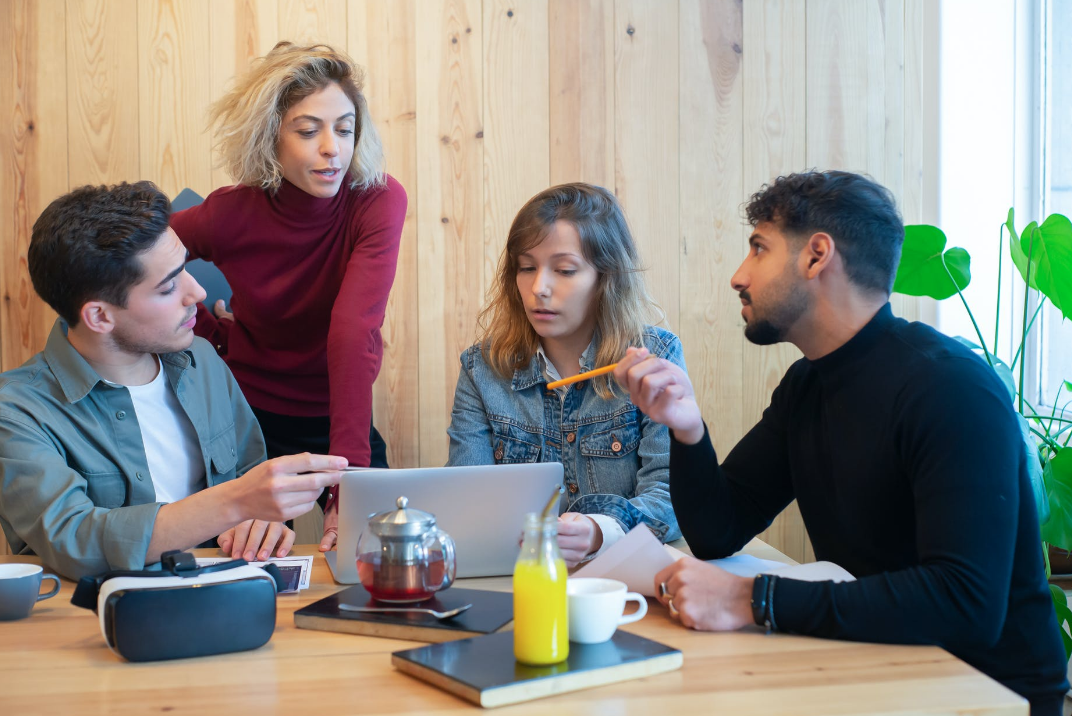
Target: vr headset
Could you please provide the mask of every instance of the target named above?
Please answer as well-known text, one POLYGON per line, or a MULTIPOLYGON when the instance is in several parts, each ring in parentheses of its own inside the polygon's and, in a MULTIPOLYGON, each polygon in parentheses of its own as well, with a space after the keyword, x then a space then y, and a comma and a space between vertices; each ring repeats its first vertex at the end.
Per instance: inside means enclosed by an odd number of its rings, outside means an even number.
POLYGON ((79 580, 71 602, 76 606, 92 610, 99 616, 101 629, 109 648, 130 662, 155 661, 202 656, 255 649, 268 642, 274 631, 276 615, 276 592, 285 585, 278 568, 270 564, 262 568, 250 566, 244 559, 198 567, 192 554, 175 550, 164 553, 161 559, 162 571, 112 571, 79 580))

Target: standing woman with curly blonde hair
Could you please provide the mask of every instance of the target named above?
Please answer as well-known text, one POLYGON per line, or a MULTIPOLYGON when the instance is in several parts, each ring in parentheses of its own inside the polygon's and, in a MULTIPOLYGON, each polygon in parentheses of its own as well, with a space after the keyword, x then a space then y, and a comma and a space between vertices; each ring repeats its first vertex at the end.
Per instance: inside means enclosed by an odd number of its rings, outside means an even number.
MULTIPOLYGON (((212 192, 202 204, 173 215, 171 224, 193 257, 213 261, 232 287, 231 314, 218 301, 214 314, 199 305, 196 333, 210 340, 225 359, 261 424, 270 457, 303 452, 339 455, 359 466, 386 465, 385 446, 372 425, 372 387, 382 363, 381 327, 395 271, 408 198, 402 186, 383 171, 383 149, 363 95, 363 72, 349 57, 326 46, 299 47, 283 41, 261 59, 210 109, 210 123, 216 130, 216 148, 236 184, 212 192)), ((260 557, 269 549, 263 525, 253 524, 229 551, 236 556, 260 557)), ((329 550, 335 541, 337 511, 329 498, 325 511, 325 533, 320 550, 329 550)))

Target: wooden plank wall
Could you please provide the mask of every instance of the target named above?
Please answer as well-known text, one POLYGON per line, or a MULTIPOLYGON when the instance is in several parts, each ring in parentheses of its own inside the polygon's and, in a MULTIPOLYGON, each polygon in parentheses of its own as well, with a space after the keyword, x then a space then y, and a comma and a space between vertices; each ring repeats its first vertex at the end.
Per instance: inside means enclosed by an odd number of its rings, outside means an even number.
MULTIPOLYGON (((528 197, 553 182, 584 180, 611 187, 620 198, 642 249, 650 288, 685 345, 687 360, 719 451, 726 451, 754 423, 795 352, 787 347, 757 349, 742 338, 738 299, 727 283, 747 250, 740 206, 747 196, 778 174, 811 167, 865 170, 898 194, 907 221, 919 221, 927 195, 924 185, 923 64, 924 0, 289 0, 0 0, 0 368, 14 368, 42 347, 53 317, 33 293, 26 271, 26 249, 34 219, 52 198, 78 185, 150 178, 172 195, 187 186, 203 195, 230 181, 214 164, 205 111, 234 75, 279 40, 330 43, 351 53, 368 71, 368 100, 386 144, 388 167, 411 197, 398 274, 384 329, 386 356, 376 391, 375 414, 394 466, 442 465, 459 353, 475 339, 475 320, 514 213, 528 197)), ((798 560, 811 557, 799 513, 791 508, 763 537, 798 560)), ((897 298, 897 312, 916 319, 927 307, 897 298)))

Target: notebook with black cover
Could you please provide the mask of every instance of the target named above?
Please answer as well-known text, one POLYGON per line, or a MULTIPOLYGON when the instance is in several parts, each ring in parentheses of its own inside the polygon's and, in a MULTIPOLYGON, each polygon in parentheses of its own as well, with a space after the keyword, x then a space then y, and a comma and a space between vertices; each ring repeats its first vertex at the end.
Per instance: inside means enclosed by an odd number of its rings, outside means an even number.
POLYGON ((682 653, 676 649, 619 629, 609 642, 590 645, 570 643, 570 654, 566 661, 556 665, 537 667, 517 663, 513 655, 513 632, 503 632, 396 652, 392 653, 392 663, 399 670, 484 707, 495 707, 647 676, 678 669, 683 663, 682 653))
POLYGON ((368 606, 372 597, 359 583, 294 612, 295 625, 300 628, 430 642, 439 642, 492 633, 509 624, 513 617, 512 593, 470 589, 450 588, 436 593, 433 599, 412 605, 444 612, 471 603, 471 608, 455 617, 441 620, 423 613, 389 614, 363 613, 339 610, 338 604, 342 603, 358 606, 368 606))

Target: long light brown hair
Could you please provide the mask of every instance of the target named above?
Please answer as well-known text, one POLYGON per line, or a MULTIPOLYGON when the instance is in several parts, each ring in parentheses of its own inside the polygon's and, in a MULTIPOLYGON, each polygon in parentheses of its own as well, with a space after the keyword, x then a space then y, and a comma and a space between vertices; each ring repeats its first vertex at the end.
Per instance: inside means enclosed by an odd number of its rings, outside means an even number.
POLYGON ((345 54, 324 45, 301 47, 288 42, 280 42, 265 56, 257 59, 247 73, 237 78, 232 88, 209 108, 209 126, 217 128, 215 148, 233 180, 240 184, 274 190, 282 183, 283 171, 277 157, 277 148, 282 120, 291 106, 335 82, 355 106, 356 119, 354 151, 349 168, 351 187, 364 189, 385 185, 383 147, 363 94, 364 70, 345 54))
MULTIPOLYGON (((528 319, 516 281, 520 255, 542 242, 557 221, 568 222, 578 232, 583 257, 598 273, 596 331, 599 339, 594 365, 601 366, 619 361, 629 346, 642 346, 644 329, 649 322, 661 318, 661 312, 646 290, 642 276, 638 251, 621 208, 613 194, 604 188, 584 183, 572 183, 551 187, 531 198, 519 211, 510 228, 505 249, 501 255, 495 280, 489 290, 488 303, 479 316, 481 350, 485 359, 495 372, 506 378, 529 363, 539 347, 539 337, 528 319)), ((591 381, 598 394, 605 399, 613 397, 616 388, 610 376, 602 376, 591 381)))

